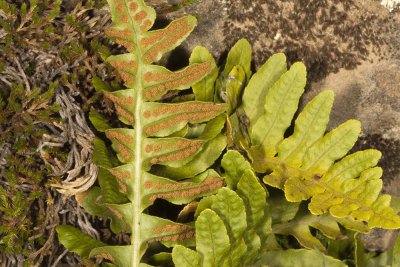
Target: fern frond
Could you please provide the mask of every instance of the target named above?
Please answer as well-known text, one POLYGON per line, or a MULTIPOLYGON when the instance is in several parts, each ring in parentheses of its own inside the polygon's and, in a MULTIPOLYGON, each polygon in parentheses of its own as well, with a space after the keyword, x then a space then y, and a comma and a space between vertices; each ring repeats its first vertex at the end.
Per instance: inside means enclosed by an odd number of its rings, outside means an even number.
MULTIPOLYGON (((104 93, 114 104, 120 120, 133 128, 110 128, 97 113, 91 113, 91 119, 112 143, 112 148, 116 153, 117 161, 101 140, 96 139, 94 160, 99 167, 99 180, 100 188, 95 188, 81 201, 88 211, 102 217, 111 219, 111 229, 115 232, 126 232, 131 234, 131 244, 127 246, 101 246, 92 249, 89 256, 107 259, 118 266, 129 267, 143 265, 146 260, 142 258, 149 244, 160 242, 167 246, 178 244, 190 245, 194 239, 194 228, 189 224, 177 223, 148 214, 147 209, 157 199, 164 199, 176 204, 186 204, 197 198, 213 194, 224 185, 224 180, 214 171, 208 169, 220 155, 227 143, 222 132, 225 122, 226 104, 216 104, 209 102, 194 101, 177 103, 161 103, 162 96, 170 90, 182 90, 194 85, 198 87, 201 80, 216 71, 215 61, 209 55, 193 57, 189 66, 177 71, 171 71, 161 66, 152 64, 160 59, 163 54, 175 48, 186 38, 196 25, 196 19, 192 16, 186 16, 171 22, 166 28, 149 31, 155 20, 155 12, 141 0, 108 0, 114 26, 107 31, 108 35, 118 43, 126 47, 129 53, 110 56, 106 61, 116 68, 128 89, 104 93), (188 130, 192 124, 198 125, 199 131, 192 132, 188 130)), ((201 99, 209 101, 209 95, 201 99)))
POLYGON ((329 212, 333 217, 360 222, 366 222, 369 228, 379 227, 391 229, 400 227, 400 218, 390 206, 390 195, 379 195, 382 187, 380 168, 375 167, 381 155, 379 151, 372 149, 354 153, 344 158, 356 141, 361 130, 360 122, 355 120, 349 120, 328 133, 324 135, 333 101, 333 91, 323 91, 312 100, 298 116, 295 122, 293 134, 285 139, 285 134, 291 123, 306 83, 306 71, 304 65, 300 63, 293 64, 289 70, 285 72, 286 65, 284 61, 284 56, 278 54, 271 57, 260 70, 259 73, 254 74, 244 92, 242 107, 250 121, 249 132, 251 143, 244 149, 252 160, 252 164, 255 170, 260 173, 267 173, 263 179, 266 184, 284 190, 286 199, 293 202, 297 202, 310 199, 309 209, 313 215, 321 215, 329 212), (256 104, 265 106, 262 112, 254 108, 256 104))
POLYGON ((255 266, 274 266, 297 267, 318 267, 322 266, 339 267, 345 267, 348 265, 341 261, 329 256, 325 255, 320 252, 316 250, 294 249, 290 249, 288 250, 270 251, 266 253, 264 257, 258 262, 257 262, 255 266))
POLYGON ((204 198, 199 203, 195 216, 198 215, 196 222, 196 251, 185 249, 179 246, 174 247, 172 255, 176 267, 185 266, 185 258, 189 255, 194 255, 201 258, 200 263, 194 266, 248 266, 256 261, 260 257, 260 253, 265 250, 268 242, 268 237, 271 233, 271 216, 267 202, 268 193, 258 180, 251 168, 243 168, 243 165, 235 164, 239 162, 244 162, 244 158, 236 151, 229 151, 223 156, 222 165, 226 173, 225 179, 228 184, 237 189, 236 191, 226 188, 221 188, 216 195, 204 198))

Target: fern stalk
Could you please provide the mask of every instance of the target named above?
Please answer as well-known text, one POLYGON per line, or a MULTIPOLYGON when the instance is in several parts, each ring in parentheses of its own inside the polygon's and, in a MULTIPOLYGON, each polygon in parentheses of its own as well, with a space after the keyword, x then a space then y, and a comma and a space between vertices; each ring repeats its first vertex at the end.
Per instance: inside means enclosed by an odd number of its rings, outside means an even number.
MULTIPOLYGON (((135 48, 137 52, 138 56, 138 65, 136 78, 136 82, 135 82, 138 86, 135 91, 136 95, 135 96, 136 101, 135 106, 135 125, 134 127, 135 143, 136 141, 135 148, 142 148, 142 109, 141 105, 143 101, 142 93, 144 88, 143 84, 142 71, 143 66, 142 57, 142 51, 137 37, 138 35, 137 25, 133 21, 132 17, 129 13, 129 19, 131 23, 131 27, 135 33, 135 48)), ((139 214, 143 211, 140 210, 141 198, 140 182, 142 181, 142 172, 141 174, 142 166, 142 161, 141 149, 136 149, 135 154, 134 164, 135 168, 134 177, 136 178, 134 188, 136 189, 134 193, 134 200, 130 199, 134 204, 134 214, 139 214)), ((139 266, 140 260, 139 252, 140 250, 140 216, 133 216, 132 228, 131 233, 131 244, 133 244, 133 248, 132 259, 133 266, 139 266)), ((127 4, 126 6, 127 1, 124 1, 125 7, 128 8, 127 4)))

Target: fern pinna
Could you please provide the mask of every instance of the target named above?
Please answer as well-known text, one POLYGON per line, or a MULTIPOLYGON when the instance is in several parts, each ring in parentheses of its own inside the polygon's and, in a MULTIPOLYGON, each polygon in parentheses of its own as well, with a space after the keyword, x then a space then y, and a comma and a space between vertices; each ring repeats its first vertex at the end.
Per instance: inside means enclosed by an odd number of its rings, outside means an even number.
POLYGON ((190 224, 177 223, 148 214, 147 209, 157 199, 164 199, 176 204, 186 204, 196 198, 214 193, 219 188, 223 186, 224 181, 214 170, 206 170, 219 156, 226 145, 226 139, 221 132, 225 123, 226 104, 196 101, 163 103, 159 100, 170 90, 181 90, 189 88, 211 73, 215 67, 214 61, 194 57, 190 61, 198 61, 181 70, 173 72, 161 66, 152 64, 160 59, 163 54, 173 49, 183 41, 195 27, 196 19, 192 16, 186 16, 173 21, 163 29, 149 31, 155 20, 155 12, 141 0, 108 0, 114 26, 107 31, 108 35, 128 50, 126 54, 110 56, 107 61, 117 69, 127 88, 119 91, 105 92, 105 96, 114 102, 119 119, 133 128, 110 129, 95 113, 91 114, 92 121, 99 130, 104 131, 117 155, 118 160, 113 159, 103 141, 96 138, 93 159, 99 167, 99 187, 95 187, 79 202, 92 214, 111 219, 111 228, 115 233, 124 232, 130 233, 131 239, 130 245, 122 246, 108 246, 87 236, 68 226, 58 227, 59 239, 67 248, 80 254, 83 258, 94 257, 106 259, 121 267, 146 266, 143 256, 150 243, 162 242, 166 247, 176 243, 189 244, 193 243, 194 227, 190 224), (85 245, 78 242, 80 237, 86 239, 85 245))

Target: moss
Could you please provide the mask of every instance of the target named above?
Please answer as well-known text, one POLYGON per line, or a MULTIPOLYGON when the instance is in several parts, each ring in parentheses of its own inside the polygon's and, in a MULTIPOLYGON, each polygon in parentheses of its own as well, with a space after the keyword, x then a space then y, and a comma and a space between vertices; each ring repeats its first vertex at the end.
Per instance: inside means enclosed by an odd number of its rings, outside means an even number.
POLYGON ((2 166, 0 164, 0 219, 0 251, 6 254, 22 254, 26 256, 30 253, 27 248, 34 246, 35 238, 30 237, 36 235, 35 224, 43 214, 32 214, 33 206, 42 201, 44 196, 41 184, 51 171, 45 167, 37 151, 37 147, 45 130, 45 125, 51 125, 53 121, 52 116, 57 109, 55 105, 48 104, 52 96, 52 90, 44 94, 40 94, 40 89, 36 88, 30 92, 26 92, 21 84, 12 86, 9 90, 4 90, 0 100, 0 146, 2 166))

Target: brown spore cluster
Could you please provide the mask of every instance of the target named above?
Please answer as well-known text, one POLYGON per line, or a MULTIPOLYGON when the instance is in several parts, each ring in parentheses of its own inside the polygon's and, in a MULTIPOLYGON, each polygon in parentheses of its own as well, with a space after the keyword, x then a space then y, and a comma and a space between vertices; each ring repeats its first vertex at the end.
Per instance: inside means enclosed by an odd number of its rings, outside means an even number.
POLYGON ((115 94, 116 93, 105 92, 104 94, 106 98, 107 98, 116 104, 126 106, 130 105, 134 105, 134 99, 133 97, 129 97, 123 96, 122 97, 115 94))
POLYGON ((174 115, 162 120, 163 121, 157 121, 145 127, 145 134, 148 136, 152 136, 161 131, 169 128, 173 127, 179 123, 182 122, 196 121, 208 118, 212 118, 215 117, 218 113, 218 111, 211 110, 211 111, 198 112, 186 113, 181 113, 177 115, 174 115))
POLYGON ((125 146, 121 144, 118 145, 118 150, 120 156, 126 161, 124 162, 128 162, 132 159, 132 155, 131 154, 125 146))
POLYGON ((138 64, 134 61, 133 60, 129 61, 109 61, 110 65, 114 67, 118 72, 121 77, 126 83, 128 86, 134 83, 134 75, 136 71, 137 65, 138 64))
POLYGON ((151 164, 155 164, 170 161, 180 160, 191 156, 197 152, 201 147, 203 143, 202 141, 198 142, 191 142, 189 143, 185 146, 176 151, 171 152, 161 156, 152 158, 150 161, 151 164))
POLYGON ((107 36, 112 39, 115 39, 115 42, 125 47, 131 52, 133 53, 135 50, 135 45, 131 42, 129 40, 129 36, 133 36, 133 31, 132 31, 128 29, 121 29, 113 27, 111 27, 105 31, 107 36))
POLYGON ((115 176, 120 188, 123 192, 127 193, 127 186, 124 181, 124 180, 128 180, 130 176, 129 172, 125 171, 123 172, 118 170, 112 169, 111 168, 110 173, 114 176, 115 176))
POLYGON ((131 112, 128 111, 120 106, 116 105, 115 107, 116 111, 119 116, 127 121, 131 124, 133 125, 135 120, 134 121, 134 117, 131 112))
POLYGON ((151 243, 163 241, 165 242, 170 241, 177 241, 191 238, 195 236, 195 232, 193 228, 191 228, 180 233, 176 234, 165 235, 160 237, 153 238, 149 240, 148 239, 148 243, 151 243))
POLYGON ((149 63, 154 62, 159 55, 164 53, 170 49, 168 48, 175 46, 176 43, 194 29, 194 25, 189 24, 187 17, 178 20, 172 22, 169 26, 162 30, 159 30, 162 34, 158 40, 148 49, 144 56, 144 62, 149 63))
POLYGON ((186 103, 172 104, 168 104, 164 103, 160 105, 160 106, 150 110, 146 110, 144 113, 144 117, 147 119, 151 117, 151 116, 156 117, 162 116, 165 117, 165 114, 171 114, 175 115, 179 113, 186 113, 190 112, 193 113, 197 113, 207 111, 214 111, 219 112, 225 110, 225 105, 221 104, 217 104, 204 102, 195 103, 191 102, 184 102, 186 103))
POLYGON ((134 108, 134 103, 135 105, 134 98, 131 96, 127 96, 129 97, 123 96, 119 96, 119 95, 115 93, 105 92, 104 94, 107 99, 111 100, 114 104, 115 109, 118 115, 119 116, 124 119, 128 122, 133 125, 135 120, 134 121, 134 116, 132 111, 134 108))
POLYGON ((111 140, 115 139, 115 140, 119 142, 124 143, 132 144, 134 140, 133 136, 120 133, 118 130, 107 130, 106 133, 107 138, 108 138, 111 140))
MULTIPOLYGON (((157 84, 151 87, 145 88, 145 96, 148 101, 156 97, 160 96, 170 90, 183 86, 187 85, 199 79, 209 72, 211 65, 207 62, 208 63, 197 64, 189 67, 181 71, 168 74, 168 76, 169 80, 165 80, 165 82, 157 84)), ((157 77, 158 81, 162 79, 157 77)), ((164 75, 163 73, 158 75, 164 75)))
POLYGON ((109 260, 112 261, 114 260, 113 256, 109 253, 103 253, 96 255, 96 258, 109 260))
POLYGON ((186 198, 199 195, 203 193, 213 191, 220 188, 224 185, 224 179, 220 178, 215 178, 209 177, 199 184, 194 183, 178 184, 180 183, 174 184, 163 184, 157 183, 153 185, 152 184, 153 188, 158 189, 168 190, 168 191, 155 194, 150 197, 150 201, 153 202, 157 199, 175 199, 186 198))

